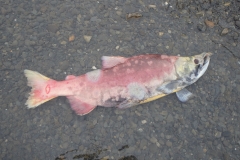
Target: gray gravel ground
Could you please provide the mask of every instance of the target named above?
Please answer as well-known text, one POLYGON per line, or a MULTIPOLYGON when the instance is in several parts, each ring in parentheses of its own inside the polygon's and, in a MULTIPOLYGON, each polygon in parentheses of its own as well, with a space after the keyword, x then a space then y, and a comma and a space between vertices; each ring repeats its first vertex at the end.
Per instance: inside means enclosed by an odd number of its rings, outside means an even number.
POLYGON ((102 159, 141 160, 146 159, 177 160, 232 160, 240 160, 240 58, 240 0, 201 0, 197 1, 185 0, 104 0, 100 1, 90 0, 67 0, 63 1, 53 0, 49 1, 31 0, 0 0, 0 101, 0 159, 7 160, 24 159, 28 160, 77 159, 102 159), (35 109, 27 109, 24 104, 30 91, 23 73, 24 69, 35 70, 47 76, 57 80, 62 80, 69 74, 79 75, 92 70, 92 67, 101 68, 101 56, 108 55, 130 56, 147 53, 156 53, 185 56, 197 54, 206 51, 214 52, 208 71, 198 82, 188 87, 197 97, 187 103, 180 103, 174 94, 146 104, 124 110, 99 107, 86 116, 78 116, 72 111, 68 102, 65 97, 59 97, 48 102, 35 109), (126 14, 136 12, 140 13, 143 17, 126 19, 126 14))

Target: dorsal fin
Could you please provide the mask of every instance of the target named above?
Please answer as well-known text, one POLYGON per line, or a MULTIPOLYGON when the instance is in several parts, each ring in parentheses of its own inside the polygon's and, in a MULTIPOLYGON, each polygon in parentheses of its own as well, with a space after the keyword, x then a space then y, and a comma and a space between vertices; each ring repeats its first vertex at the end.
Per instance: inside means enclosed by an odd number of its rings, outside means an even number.
POLYGON ((102 56, 102 67, 105 68, 110 68, 115 66, 121 63, 124 63, 128 58, 117 56, 102 56))
POLYGON ((65 79, 65 80, 69 80, 74 79, 77 77, 73 75, 68 75, 65 79))

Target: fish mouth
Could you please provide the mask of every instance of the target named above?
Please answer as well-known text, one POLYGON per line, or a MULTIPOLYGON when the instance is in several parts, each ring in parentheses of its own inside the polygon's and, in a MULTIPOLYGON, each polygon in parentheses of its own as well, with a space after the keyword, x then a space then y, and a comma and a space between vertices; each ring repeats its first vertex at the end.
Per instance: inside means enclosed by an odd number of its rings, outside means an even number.
POLYGON ((204 53, 203 56, 203 61, 204 59, 202 66, 204 66, 204 65, 209 63, 210 59, 210 57, 214 54, 210 52, 206 52, 208 53, 204 53))
POLYGON ((197 77, 201 77, 206 70, 209 64, 210 60, 210 58, 213 54, 210 52, 205 52, 201 54, 202 59, 203 57, 203 62, 199 64, 196 66, 195 75, 197 77))

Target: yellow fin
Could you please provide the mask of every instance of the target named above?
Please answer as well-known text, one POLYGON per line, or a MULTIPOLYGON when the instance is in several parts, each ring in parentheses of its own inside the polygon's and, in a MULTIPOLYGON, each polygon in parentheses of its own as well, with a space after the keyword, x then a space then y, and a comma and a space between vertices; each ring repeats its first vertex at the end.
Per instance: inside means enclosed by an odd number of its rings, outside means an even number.
MULTIPOLYGON (((151 97, 149 97, 149 98, 142 101, 139 103, 141 104, 149 102, 163 97, 169 94, 165 94, 164 93, 151 97)), ((180 88, 177 89, 172 92, 172 93, 176 92, 182 89, 180 88)))
POLYGON ((28 108, 34 108, 45 102, 50 100, 56 97, 57 96, 52 95, 48 95, 46 92, 46 90, 50 89, 48 87, 48 81, 51 80, 51 79, 45 76, 44 76, 37 72, 29 70, 24 70, 24 73, 27 78, 28 82, 28 86, 32 87, 32 89, 27 101, 26 104, 28 108))
POLYGON ((166 94, 160 94, 155 96, 154 96, 144 100, 139 103, 141 104, 146 103, 160 98, 166 96, 166 94))

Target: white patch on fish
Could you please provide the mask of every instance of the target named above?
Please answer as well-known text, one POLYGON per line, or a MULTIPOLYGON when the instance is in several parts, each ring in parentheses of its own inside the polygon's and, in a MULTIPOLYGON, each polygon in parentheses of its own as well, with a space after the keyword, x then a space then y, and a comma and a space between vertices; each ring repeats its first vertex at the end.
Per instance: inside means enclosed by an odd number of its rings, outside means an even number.
POLYGON ((131 83, 127 86, 129 95, 132 97, 133 97, 139 100, 143 100, 145 96, 146 92, 146 90, 141 84, 134 82, 132 83, 131 83))
POLYGON ((102 92, 101 94, 101 91, 97 90, 94 90, 92 94, 93 98, 97 98, 101 96, 102 92))
POLYGON ((86 73, 86 75, 87 79, 92 82, 97 82, 99 79, 101 74, 101 70, 99 69, 86 73))
POLYGON ((151 61, 149 61, 147 62, 149 66, 151 66, 153 62, 151 61))
POLYGON ((130 74, 128 73, 134 73, 135 70, 130 68, 127 68, 126 73, 130 74))

